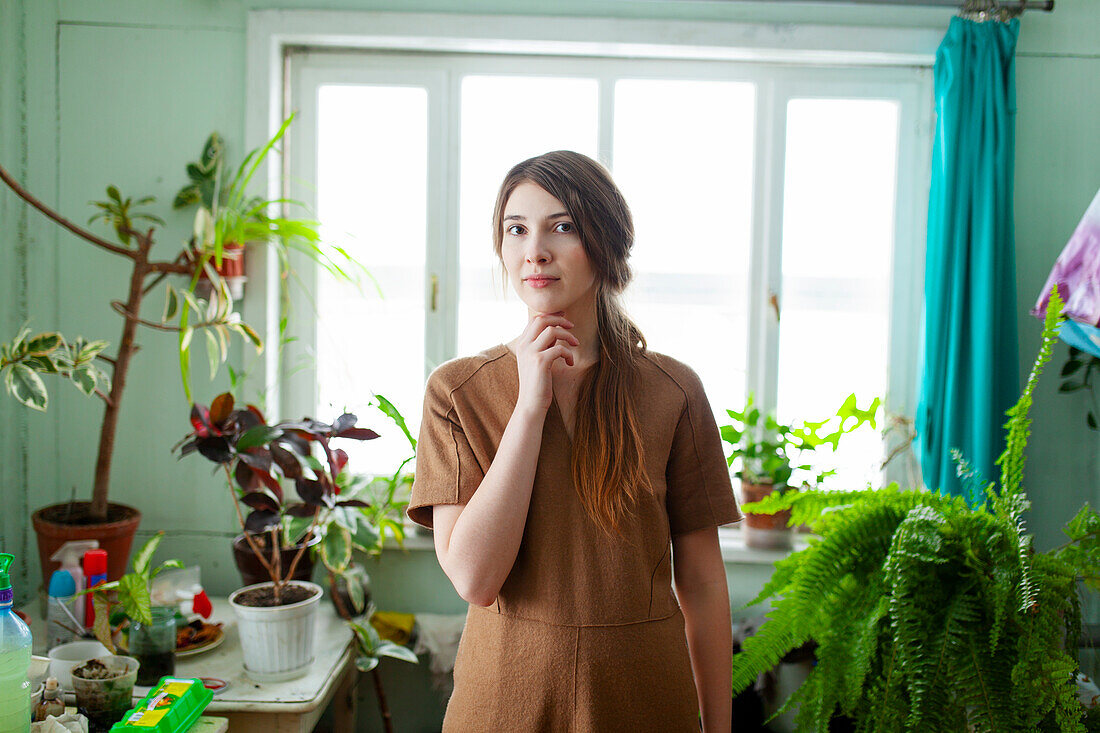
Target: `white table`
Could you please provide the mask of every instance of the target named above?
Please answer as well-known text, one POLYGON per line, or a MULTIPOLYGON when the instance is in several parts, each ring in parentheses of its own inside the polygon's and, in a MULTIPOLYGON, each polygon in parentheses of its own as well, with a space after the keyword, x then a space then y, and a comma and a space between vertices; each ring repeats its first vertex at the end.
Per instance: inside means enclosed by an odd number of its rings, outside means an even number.
MULTIPOLYGON (((310 733, 330 702, 334 702, 334 730, 349 731, 355 728, 357 672, 350 628, 337 616, 327 597, 322 600, 317 616, 315 643, 315 661, 304 677, 284 682, 260 682, 250 679, 243 667, 242 654, 235 616, 226 598, 212 598, 213 612, 209 622, 222 622, 225 639, 217 648, 191 656, 177 658, 175 675, 181 677, 215 677, 230 683, 228 688, 216 694, 204 713, 229 720, 229 729, 234 733, 310 733)), ((34 639, 45 639, 45 623, 34 613, 31 628, 34 639)), ((135 701, 143 697, 150 688, 134 687, 135 701)), ((35 654, 45 653, 36 645, 35 654)))

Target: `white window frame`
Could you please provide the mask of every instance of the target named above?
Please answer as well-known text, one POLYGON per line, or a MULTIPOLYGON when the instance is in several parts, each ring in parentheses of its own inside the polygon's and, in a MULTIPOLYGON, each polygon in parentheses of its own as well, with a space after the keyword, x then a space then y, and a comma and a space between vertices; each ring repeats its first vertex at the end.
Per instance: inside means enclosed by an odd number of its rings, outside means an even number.
MULTIPOLYGON (((318 72, 338 80, 382 79, 363 68, 363 57, 337 53, 340 49, 454 53, 455 68, 492 69, 485 54, 527 55, 523 73, 535 73, 553 55, 556 75, 584 58, 634 59, 631 76, 666 77, 670 69, 693 68, 696 78, 716 78, 751 81, 757 85, 753 221, 748 353, 758 361, 748 364, 749 388, 766 407, 775 405, 778 349, 777 321, 768 315, 772 292, 782 300, 779 249, 781 245, 786 101, 795 97, 895 98, 901 103, 897 169, 897 201, 906 203, 896 211, 892 284, 888 389, 890 411, 911 416, 916 408, 916 353, 922 293, 926 195, 932 146, 913 143, 930 137, 933 114, 931 68, 943 30, 815 26, 782 26, 729 23, 544 17, 302 11, 252 11, 248 16, 246 142, 248 149, 263 144, 292 107, 286 88, 316 83, 318 72), (857 82, 838 81, 835 70, 808 66, 860 66, 857 82), (304 48, 310 49, 309 64, 296 63, 304 48)), ((428 271, 458 273, 458 206, 437 193, 458 187, 458 170, 441 155, 429 151, 429 176, 447 184, 429 189, 429 206, 441 215, 428 218, 428 271)), ((303 415, 315 410, 317 389, 313 369, 282 374, 277 348, 268 348, 259 367, 249 371, 245 387, 251 393, 263 393, 270 414, 303 415)), ((260 257, 250 265, 255 267, 243 306, 245 320, 258 328, 269 345, 277 343, 278 320, 276 262, 260 257)), ((452 284, 441 277, 438 312, 428 313, 425 348, 429 363, 453 356, 457 297, 457 276, 452 284)), ((430 79, 437 92, 429 98, 429 130, 437 152, 458 142, 448 140, 458 121, 444 119, 438 105, 458 92, 461 73, 452 73, 450 80, 430 79)), ((298 340, 287 347, 281 363, 292 365, 315 335, 308 308, 289 314, 298 340)), ((309 190, 281 190, 279 172, 289 170, 291 161, 277 158, 269 168, 268 196, 312 200, 309 190)), ((611 108, 609 91, 601 99, 600 159, 610 162, 611 108)), ((390 82, 416 78, 420 85, 434 73, 403 56, 400 73, 385 72, 390 82)), ((290 146, 297 170, 316 152, 292 144, 295 137, 314 139, 307 125, 291 133, 290 146)), ((516 72, 503 58, 498 74, 516 72)), ((303 277, 313 277, 312 268, 302 266, 303 277)))

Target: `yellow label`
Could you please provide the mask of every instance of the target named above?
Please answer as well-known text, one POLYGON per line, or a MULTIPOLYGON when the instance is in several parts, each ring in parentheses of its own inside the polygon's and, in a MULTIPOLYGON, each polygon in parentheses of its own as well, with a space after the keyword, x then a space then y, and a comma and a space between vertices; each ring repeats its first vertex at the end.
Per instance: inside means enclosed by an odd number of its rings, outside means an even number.
POLYGON ((166 682, 157 692, 174 696, 178 698, 185 694, 194 683, 193 681, 171 680, 166 682))
POLYGON ((156 727, 159 722, 164 718, 168 711, 166 708, 159 710, 147 710, 134 713, 126 722, 135 727, 156 727))

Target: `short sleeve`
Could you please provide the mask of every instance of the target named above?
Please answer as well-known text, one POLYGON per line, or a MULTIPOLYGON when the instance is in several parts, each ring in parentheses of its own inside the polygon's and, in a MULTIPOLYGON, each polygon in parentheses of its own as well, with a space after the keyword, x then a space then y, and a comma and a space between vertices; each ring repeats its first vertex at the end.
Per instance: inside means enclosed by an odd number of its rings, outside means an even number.
POLYGON ((410 501, 406 511, 410 519, 418 524, 429 528, 433 526, 433 506, 437 504, 463 504, 468 502, 484 477, 484 471, 475 456, 455 410, 446 381, 437 368, 429 378, 426 384, 422 419, 417 446, 416 466, 410 501))
POLYGON ((717 526, 737 521, 741 518, 734 496, 727 462, 722 449, 720 434, 709 403, 698 376, 689 369, 682 385, 686 395, 686 403, 677 423, 666 471, 666 502, 671 534, 675 536, 711 526, 717 526))

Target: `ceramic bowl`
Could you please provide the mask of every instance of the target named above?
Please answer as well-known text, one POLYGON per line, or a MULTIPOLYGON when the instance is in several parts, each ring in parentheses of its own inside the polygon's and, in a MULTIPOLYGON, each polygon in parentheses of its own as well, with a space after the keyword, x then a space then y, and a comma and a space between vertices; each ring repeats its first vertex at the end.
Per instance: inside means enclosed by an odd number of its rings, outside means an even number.
POLYGON ((55 646, 48 654, 49 661, 48 674, 57 679, 60 687, 65 691, 73 692, 73 685, 71 671, 77 665, 93 658, 109 655, 109 651, 99 641, 77 641, 55 646))

